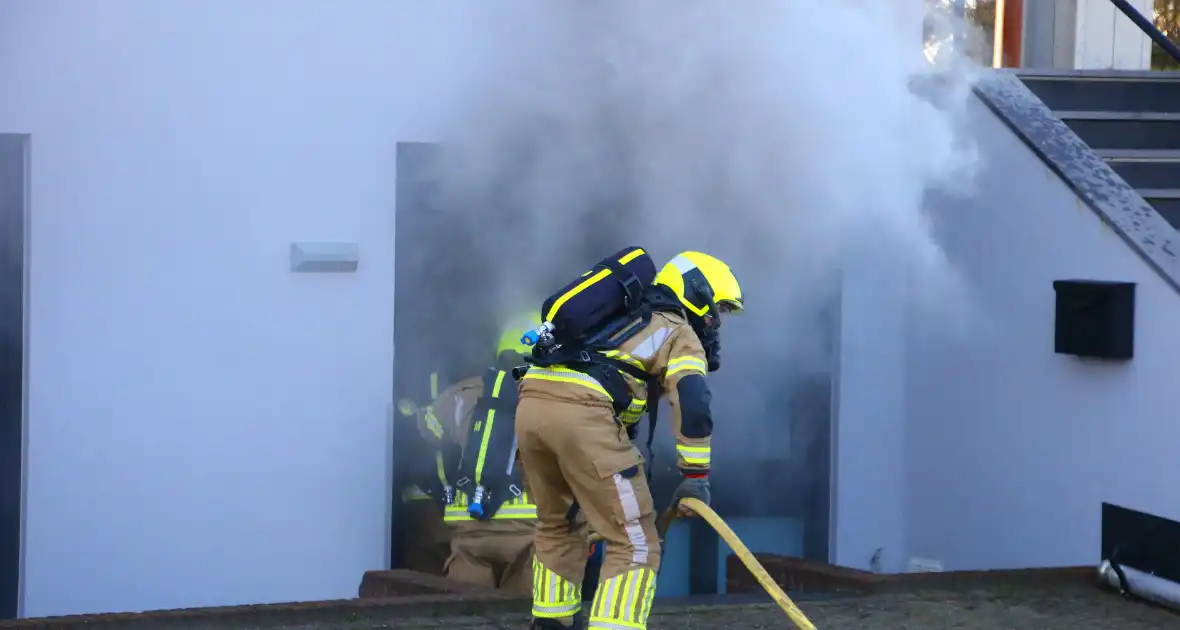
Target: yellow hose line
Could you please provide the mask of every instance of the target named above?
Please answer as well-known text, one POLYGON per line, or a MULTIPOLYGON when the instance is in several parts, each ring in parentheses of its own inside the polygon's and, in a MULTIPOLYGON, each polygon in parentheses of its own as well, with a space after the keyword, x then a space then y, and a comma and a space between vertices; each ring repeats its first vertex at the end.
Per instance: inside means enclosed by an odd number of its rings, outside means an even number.
POLYGON ((815 626, 778 585, 739 538, 717 513, 705 503, 693 498, 683 498, 678 505, 674 504, 660 519, 662 533, 678 513, 678 507, 682 506, 694 512, 706 521, 735 553, 758 582, 784 611, 799 630, 817 630, 815 626))
MULTIPOLYGON (((786 613, 799 630, 817 630, 815 626, 779 586, 744 544, 718 514, 707 505, 697 499, 684 498, 664 512, 658 520, 657 527, 661 539, 665 538, 668 529, 679 514, 679 507, 683 506, 701 516, 718 534, 735 553, 763 588, 786 613)), ((602 541, 601 534, 591 533, 591 542, 602 541)))

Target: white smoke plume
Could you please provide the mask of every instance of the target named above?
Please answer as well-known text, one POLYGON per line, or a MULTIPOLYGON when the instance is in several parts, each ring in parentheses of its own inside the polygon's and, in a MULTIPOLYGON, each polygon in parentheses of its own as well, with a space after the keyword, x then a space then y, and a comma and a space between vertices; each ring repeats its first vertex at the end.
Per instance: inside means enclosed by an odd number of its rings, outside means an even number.
MULTIPOLYGON (((827 374, 832 361, 826 319, 841 274, 850 266, 878 260, 908 271, 895 288, 932 305, 955 283, 922 205, 929 189, 968 186, 976 164, 971 146, 958 131, 975 68, 952 46, 934 47, 934 63, 923 54, 923 28, 898 16, 899 0, 595 0, 516 3, 489 23, 495 34, 486 69, 465 100, 464 115, 448 128, 446 157, 432 176, 440 181, 450 222, 478 225, 472 245, 491 269, 502 311, 519 309, 522 298, 534 303, 601 258, 629 244, 647 247, 660 264, 682 249, 705 251, 725 260, 745 286, 748 313, 727 322, 722 330, 723 366, 713 385, 719 418, 747 423, 740 432, 718 425, 718 443, 741 444, 748 454, 771 447, 782 457, 783 438, 764 439, 766 423, 786 422, 793 381, 827 374)), ((962 25, 944 16, 930 21, 928 38, 963 32, 962 25)))

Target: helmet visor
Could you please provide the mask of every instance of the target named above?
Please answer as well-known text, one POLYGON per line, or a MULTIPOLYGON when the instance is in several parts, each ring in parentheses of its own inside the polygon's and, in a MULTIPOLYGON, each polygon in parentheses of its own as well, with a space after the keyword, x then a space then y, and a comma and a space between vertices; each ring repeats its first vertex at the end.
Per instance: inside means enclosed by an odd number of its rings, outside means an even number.
POLYGON ((739 313, 743 311, 742 305, 728 300, 724 300, 717 303, 717 307, 720 314, 726 314, 739 313))

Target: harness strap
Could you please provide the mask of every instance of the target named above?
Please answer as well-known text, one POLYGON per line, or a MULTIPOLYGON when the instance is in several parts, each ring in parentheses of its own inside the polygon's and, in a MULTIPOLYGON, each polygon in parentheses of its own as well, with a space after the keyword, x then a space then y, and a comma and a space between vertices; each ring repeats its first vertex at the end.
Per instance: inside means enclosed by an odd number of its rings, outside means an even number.
POLYGON ((613 257, 604 261, 603 264, 619 282, 625 294, 624 305, 629 312, 638 306, 643 298, 645 288, 638 277, 613 257))
MULTIPOLYGON (((533 356, 525 358, 527 362, 538 367, 564 365, 573 370, 584 373, 598 380, 611 396, 616 416, 630 405, 631 397, 629 387, 611 374, 610 369, 626 374, 643 383, 647 391, 648 434, 645 445, 648 453, 646 476, 650 483, 655 457, 653 446, 658 419, 659 403, 663 393, 659 377, 651 374, 639 366, 611 357, 603 356, 602 352, 615 349, 649 325, 654 312, 667 312, 685 316, 683 305, 663 286, 643 287, 634 274, 616 261, 611 260, 604 263, 618 277, 627 294, 628 314, 608 322, 574 348, 559 347, 542 354, 535 347, 533 356)), ((520 380, 527 371, 527 367, 513 370, 514 379, 520 380)), ((571 515, 576 513, 576 505, 571 508, 571 515)))
POLYGON ((473 412, 474 417, 460 461, 457 473, 459 478, 455 485, 458 490, 466 494, 470 505, 478 505, 483 518, 492 518, 504 503, 521 496, 523 485, 520 473, 515 467, 516 441, 514 427, 516 400, 516 388, 507 372, 493 367, 486 371, 483 378, 483 392, 473 412))

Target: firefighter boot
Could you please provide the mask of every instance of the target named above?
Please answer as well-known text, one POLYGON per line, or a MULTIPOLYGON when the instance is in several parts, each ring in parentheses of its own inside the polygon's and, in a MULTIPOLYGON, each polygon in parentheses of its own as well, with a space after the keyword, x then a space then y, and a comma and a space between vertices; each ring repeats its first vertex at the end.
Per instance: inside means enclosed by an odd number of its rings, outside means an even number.
POLYGON ((530 630, 582 630, 584 626, 580 621, 581 615, 576 615, 573 619, 573 624, 569 626, 564 625, 555 619, 543 618, 534 618, 530 626, 530 630))

